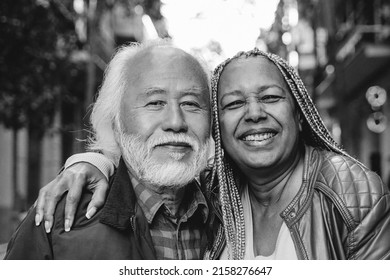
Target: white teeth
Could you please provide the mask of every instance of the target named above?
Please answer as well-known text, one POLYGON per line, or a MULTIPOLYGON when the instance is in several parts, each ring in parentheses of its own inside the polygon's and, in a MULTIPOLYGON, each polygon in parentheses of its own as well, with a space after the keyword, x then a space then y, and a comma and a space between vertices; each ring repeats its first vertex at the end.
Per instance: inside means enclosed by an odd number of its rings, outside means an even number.
POLYGON ((185 153, 175 152, 171 152, 170 151, 169 156, 172 158, 177 161, 181 160, 184 157, 185 153))
POLYGON ((263 141, 268 139, 274 136, 276 134, 272 133, 264 133, 260 134, 255 134, 249 135, 243 138, 244 141, 263 141))

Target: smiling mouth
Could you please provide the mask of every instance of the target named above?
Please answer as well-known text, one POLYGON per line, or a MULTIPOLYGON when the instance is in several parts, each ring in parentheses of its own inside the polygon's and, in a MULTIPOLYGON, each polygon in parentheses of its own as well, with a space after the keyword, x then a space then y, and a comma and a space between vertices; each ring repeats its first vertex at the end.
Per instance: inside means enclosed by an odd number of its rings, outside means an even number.
POLYGON ((189 143, 183 142, 166 142, 157 145, 154 147, 163 147, 175 149, 185 149, 192 148, 192 147, 189 143))
POLYGON ((277 134, 273 132, 268 132, 266 133, 262 133, 250 134, 240 138, 241 140, 251 142, 262 142, 272 138, 277 134))
POLYGON ((161 148, 166 149, 168 156, 175 161, 179 161, 184 158, 185 155, 191 150, 192 150, 192 146, 188 143, 184 142, 167 142, 156 145, 155 148, 161 148))

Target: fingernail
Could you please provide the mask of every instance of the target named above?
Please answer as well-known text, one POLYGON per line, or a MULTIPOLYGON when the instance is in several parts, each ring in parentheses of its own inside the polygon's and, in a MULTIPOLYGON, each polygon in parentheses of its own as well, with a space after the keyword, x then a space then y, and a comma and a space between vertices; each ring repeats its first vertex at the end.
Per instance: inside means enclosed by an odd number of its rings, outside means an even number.
POLYGON ((46 233, 50 233, 51 230, 49 221, 45 221, 45 227, 46 233))
POLYGON ((86 218, 89 219, 96 213, 96 209, 97 208, 93 207, 86 213, 86 218))
POLYGON ((71 228, 70 224, 70 220, 69 219, 65 219, 65 232, 69 232, 70 230, 70 226, 71 228))
POLYGON ((37 214, 35 216, 35 225, 38 226, 40 225, 40 216, 41 215, 37 214))

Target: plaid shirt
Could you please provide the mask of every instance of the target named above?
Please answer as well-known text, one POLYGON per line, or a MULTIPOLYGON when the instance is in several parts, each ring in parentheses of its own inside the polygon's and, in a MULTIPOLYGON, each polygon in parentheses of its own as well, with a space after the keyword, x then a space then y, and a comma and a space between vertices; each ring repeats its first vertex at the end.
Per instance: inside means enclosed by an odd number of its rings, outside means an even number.
POLYGON ((173 216, 163 202, 159 196, 146 187, 130 174, 130 179, 137 197, 137 201, 143 211, 146 218, 149 224, 150 232, 155 250, 157 259, 201 259, 201 248, 205 246, 206 227, 205 225, 209 211, 205 198, 198 185, 195 181, 187 186, 185 195, 179 209, 179 218, 173 216))

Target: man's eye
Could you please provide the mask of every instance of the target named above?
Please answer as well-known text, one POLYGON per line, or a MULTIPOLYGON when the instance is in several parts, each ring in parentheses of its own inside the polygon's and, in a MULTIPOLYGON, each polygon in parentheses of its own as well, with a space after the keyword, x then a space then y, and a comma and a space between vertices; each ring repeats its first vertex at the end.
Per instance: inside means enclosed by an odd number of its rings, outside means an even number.
POLYGON ((277 102, 282 99, 284 99, 284 97, 276 95, 266 95, 264 96, 259 100, 263 103, 273 103, 277 102))
POLYGON ((181 106, 188 108, 192 108, 196 109, 200 108, 200 107, 199 103, 192 101, 185 101, 187 102, 183 102, 182 101, 181 106))
POLYGON ((222 109, 226 109, 230 110, 235 109, 242 107, 245 103, 243 100, 237 100, 226 104, 222 109))
POLYGON ((165 106, 166 104, 166 102, 159 100, 155 101, 148 102, 145 106, 145 107, 152 109, 157 109, 165 106))

